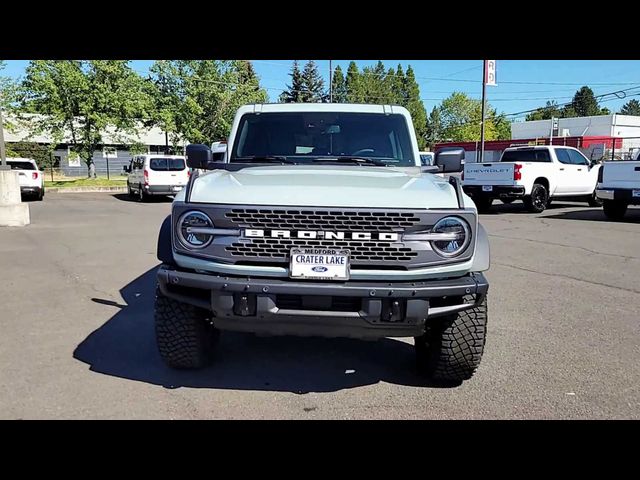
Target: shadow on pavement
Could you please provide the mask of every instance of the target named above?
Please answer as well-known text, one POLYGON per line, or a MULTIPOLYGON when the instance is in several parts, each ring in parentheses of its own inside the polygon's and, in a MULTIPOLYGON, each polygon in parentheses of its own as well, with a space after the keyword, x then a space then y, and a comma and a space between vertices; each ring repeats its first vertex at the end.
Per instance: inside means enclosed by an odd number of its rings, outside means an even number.
MULTIPOLYGON (((173 197, 169 196, 154 195, 148 197, 145 201, 145 203, 170 203, 173 201, 173 197)), ((138 203, 142 203, 136 197, 132 198, 126 193, 116 193, 111 195, 118 200, 127 202, 138 203)))
MULTIPOLYGON (((522 201, 518 200, 515 201, 510 204, 504 204, 499 200, 495 200, 491 207, 490 211, 487 213, 482 213, 482 215, 495 215, 511 213, 536 215, 533 213, 528 211, 525 207, 522 201)), ((556 202, 552 202, 545 210, 546 212, 564 208, 577 208, 586 207, 586 203, 566 203, 560 201, 556 202)))
POLYGON ((604 214, 602 207, 596 208, 570 211, 551 215, 546 215, 539 218, 552 219, 572 220, 593 221, 597 221, 611 223, 625 223, 636 224, 640 223, 640 208, 629 208, 622 220, 616 221, 608 219, 604 214))
POLYGON ((182 387, 251 390, 282 391, 297 393, 328 392, 385 382, 410 386, 451 387, 457 386, 435 384, 420 376, 416 370, 413 344, 390 339, 367 341, 348 339, 302 338, 294 337, 259 337, 246 333, 222 332, 216 359, 211 366, 201 370, 189 371, 172 370, 163 364, 156 348, 153 320, 156 267, 132 281, 120 291, 125 304, 94 298, 94 302, 119 308, 115 315, 78 345, 72 356, 89 365, 91 370, 104 374, 172 388, 182 387))

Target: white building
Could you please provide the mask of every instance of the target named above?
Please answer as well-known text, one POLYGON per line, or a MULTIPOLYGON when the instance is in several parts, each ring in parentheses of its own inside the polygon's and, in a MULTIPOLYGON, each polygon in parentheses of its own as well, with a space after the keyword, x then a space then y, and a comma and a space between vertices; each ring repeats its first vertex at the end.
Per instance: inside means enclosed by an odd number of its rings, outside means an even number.
MULTIPOLYGON (((558 127, 554 137, 579 137, 602 136, 623 138, 621 153, 629 153, 636 149, 640 148, 640 116, 613 114, 607 115, 582 117, 558 118, 558 127)), ((511 124, 512 139, 549 138, 552 127, 552 120, 538 120, 534 121, 515 122, 511 124)))

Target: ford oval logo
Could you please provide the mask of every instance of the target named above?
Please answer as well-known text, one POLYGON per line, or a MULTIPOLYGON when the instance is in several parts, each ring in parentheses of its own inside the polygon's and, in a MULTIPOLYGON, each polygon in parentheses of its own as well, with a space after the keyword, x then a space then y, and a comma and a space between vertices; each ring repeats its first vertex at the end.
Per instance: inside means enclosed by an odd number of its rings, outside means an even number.
POLYGON ((321 266, 316 266, 311 269, 315 272, 325 272, 329 269, 327 267, 321 266))

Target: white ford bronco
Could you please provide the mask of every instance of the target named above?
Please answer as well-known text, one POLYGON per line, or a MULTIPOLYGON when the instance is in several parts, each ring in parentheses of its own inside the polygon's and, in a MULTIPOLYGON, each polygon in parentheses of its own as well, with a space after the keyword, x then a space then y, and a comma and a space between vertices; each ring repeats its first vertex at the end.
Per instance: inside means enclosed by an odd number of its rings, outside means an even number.
POLYGON ((489 243, 472 200, 462 192, 457 178, 446 179, 433 173, 459 172, 464 155, 462 148, 440 151, 433 166, 421 166, 418 145, 409 111, 399 106, 334 104, 261 104, 240 107, 233 122, 224 161, 215 163, 208 145, 187 145, 187 164, 195 171, 184 190, 175 197, 170 215, 161 226, 158 243, 159 270, 155 312, 156 337, 161 357, 173 368, 197 368, 208 364, 220 331, 229 330, 271 335, 302 335, 363 338, 414 337, 419 369, 436 381, 458 383, 472 376, 479 364, 485 346, 488 283, 482 272, 489 269, 489 243))
POLYGON ((505 203, 510 203, 517 199, 521 199, 529 211, 536 213, 543 212, 553 199, 584 200, 591 206, 603 205, 595 194, 599 165, 586 158, 579 150, 572 147, 555 146, 529 146, 511 147, 504 150, 499 162, 468 163, 464 165, 463 180, 463 190, 472 197, 481 213, 489 210, 494 199, 500 199, 505 203))
POLYGON ((614 220, 619 220, 623 218, 629 205, 640 205, 640 161, 613 161, 604 163, 599 172, 597 191, 598 198, 602 200, 604 213, 607 218, 614 220))

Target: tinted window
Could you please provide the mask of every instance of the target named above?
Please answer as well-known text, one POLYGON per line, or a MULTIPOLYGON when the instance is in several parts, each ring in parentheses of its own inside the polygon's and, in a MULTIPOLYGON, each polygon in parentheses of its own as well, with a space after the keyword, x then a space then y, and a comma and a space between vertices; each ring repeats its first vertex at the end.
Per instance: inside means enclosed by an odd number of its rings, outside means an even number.
POLYGON ((15 161, 7 160, 7 164, 11 167, 12 170, 36 170, 35 166, 31 162, 23 161, 15 161))
POLYGON ((409 129, 403 116, 398 114, 385 115, 381 114, 337 112, 287 112, 277 113, 247 114, 242 117, 232 151, 230 161, 237 162, 247 157, 276 156, 284 156, 298 163, 308 163, 320 157, 358 156, 381 160, 387 164, 401 166, 415 166, 409 129))
POLYGON ((568 154, 572 164, 581 165, 588 165, 589 161, 579 152, 575 150, 573 150, 567 149, 568 154))
POLYGON ((218 162, 223 160, 225 152, 215 152, 213 153, 212 154, 212 159, 214 162, 218 162))
POLYGON ((180 171, 185 169, 185 160, 178 158, 151 158, 149 162, 150 169, 156 171, 180 171))
POLYGON ((551 161, 548 150, 544 149, 531 149, 529 150, 515 150, 505 151, 500 161, 503 162, 549 162, 551 161))
POLYGON ((571 159, 569 155, 569 150, 567 149, 556 149, 556 155, 558 159, 559 162, 565 164, 572 164, 571 159))

